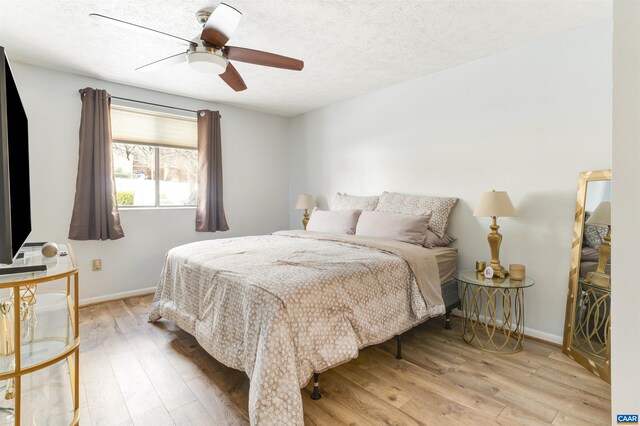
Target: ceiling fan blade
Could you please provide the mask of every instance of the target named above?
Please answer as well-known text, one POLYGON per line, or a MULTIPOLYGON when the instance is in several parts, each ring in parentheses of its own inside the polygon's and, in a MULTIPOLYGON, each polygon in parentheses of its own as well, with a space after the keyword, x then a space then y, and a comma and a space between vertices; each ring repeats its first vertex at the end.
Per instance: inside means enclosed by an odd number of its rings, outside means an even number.
POLYGON ((214 9, 204 26, 201 36, 202 40, 214 46, 219 48, 225 45, 238 26, 240 20, 242 15, 238 10, 224 3, 220 3, 220 5, 214 9))
POLYGON ((186 39, 161 31, 150 28, 111 17, 95 13, 88 14, 89 16, 94 19, 98 21, 107 22, 121 26, 130 29, 134 29, 148 31, 153 33, 157 35, 163 36, 167 38, 171 38, 173 41, 188 45, 193 44, 191 40, 186 39))
POLYGON ((229 60, 234 60, 258 65, 299 71, 303 69, 304 65, 303 61, 296 59, 267 52, 239 47, 228 46, 224 48, 229 60))
POLYGON ((186 52, 182 52, 165 58, 163 58, 139 67, 135 68, 136 71, 150 71, 167 67, 181 63, 186 61, 186 52))
POLYGON ((227 83, 231 88, 237 92, 245 90, 247 87, 242 78, 239 74, 234 66, 230 63, 228 63, 225 72, 219 75, 221 79, 227 83))

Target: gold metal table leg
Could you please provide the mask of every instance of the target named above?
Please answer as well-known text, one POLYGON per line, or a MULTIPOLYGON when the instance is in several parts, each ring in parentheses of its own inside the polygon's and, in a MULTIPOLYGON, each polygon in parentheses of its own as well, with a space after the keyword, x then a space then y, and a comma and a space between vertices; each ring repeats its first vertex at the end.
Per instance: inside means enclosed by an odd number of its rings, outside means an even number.
POLYGON ((524 334, 524 288, 516 288, 490 287, 473 285, 463 282, 463 316, 462 329, 463 339, 472 346, 485 351, 499 353, 515 353, 521 351, 524 334))
POLYGON ((595 359, 601 363, 605 363, 609 346, 610 332, 610 306, 611 294, 609 288, 599 288, 596 286, 584 286, 580 285, 578 293, 579 300, 577 301, 575 326, 573 332, 573 342, 572 347, 578 350, 588 356, 595 359))

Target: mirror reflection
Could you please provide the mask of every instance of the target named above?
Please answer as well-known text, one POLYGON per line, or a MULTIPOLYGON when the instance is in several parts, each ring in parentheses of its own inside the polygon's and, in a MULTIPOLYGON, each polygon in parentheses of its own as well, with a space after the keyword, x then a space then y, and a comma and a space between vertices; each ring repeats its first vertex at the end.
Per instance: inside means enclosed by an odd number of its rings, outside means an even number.
POLYGON ((570 279, 565 336, 563 351, 578 362, 605 380, 610 382, 610 333, 611 255, 612 236, 611 221, 611 188, 610 171, 583 172, 579 183, 578 197, 570 279))
POLYGON ((580 263, 580 278, 603 285, 610 285, 611 261, 611 181, 592 181, 587 183, 587 191, 586 195, 583 234, 580 263))
POLYGON ((592 181, 587 183, 587 190, 585 200, 585 214, 580 264, 580 274, 578 286, 578 293, 574 331, 573 347, 601 365, 605 363, 609 338, 610 318, 611 252, 611 181, 592 181))

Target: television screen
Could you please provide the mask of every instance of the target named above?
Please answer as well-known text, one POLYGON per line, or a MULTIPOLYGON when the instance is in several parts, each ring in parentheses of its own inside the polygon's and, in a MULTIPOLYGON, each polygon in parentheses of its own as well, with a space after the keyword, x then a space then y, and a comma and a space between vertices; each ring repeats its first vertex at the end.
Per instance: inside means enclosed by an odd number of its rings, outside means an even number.
POLYGON ((0 263, 10 264, 31 231, 28 135, 28 121, 9 63, 4 53, 4 49, 0 46, 0 54, 4 63, 0 81, 0 117, 1 121, 0 134, 2 139, 0 169, 0 201, 3 205, 0 214, 0 263))

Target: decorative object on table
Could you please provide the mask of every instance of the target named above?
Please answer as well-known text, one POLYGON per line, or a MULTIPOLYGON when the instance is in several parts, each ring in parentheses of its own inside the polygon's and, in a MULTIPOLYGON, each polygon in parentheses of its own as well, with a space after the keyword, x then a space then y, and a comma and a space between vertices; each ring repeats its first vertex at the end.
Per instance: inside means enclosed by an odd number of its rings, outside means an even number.
POLYGON ((29 315, 31 310, 28 303, 25 301, 21 301, 20 304, 20 320, 24 321, 25 320, 29 318, 29 315))
POLYGON ((33 305, 36 301, 36 295, 37 285, 33 284, 28 284, 20 288, 20 296, 21 300, 26 302, 30 305, 33 305))
POLYGON ((295 207, 296 210, 300 210, 304 209, 304 213, 302 221, 305 231, 307 226, 309 219, 308 209, 311 209, 317 206, 312 195, 308 194, 302 194, 298 196, 298 198, 295 207))
POLYGON ((58 248, 57 244, 50 242, 46 243, 42 246, 41 252, 43 256, 49 258, 54 257, 56 256, 58 252, 58 248))
POLYGON ((14 353, 14 338, 11 325, 12 319, 12 307, 13 303, 9 301, 0 302, 0 356, 7 356, 14 353))
POLYGON ((485 277, 490 279, 493 278, 493 277, 495 273, 494 269, 490 266, 484 269, 484 275, 485 277))
POLYGON ((21 341, 25 341, 29 338, 32 324, 34 319, 35 315, 31 312, 32 310, 29 305, 26 301, 20 301, 20 325, 21 341))
POLYGON ((525 279, 525 266, 520 264, 510 264, 509 267, 509 273, 510 277, 514 280, 518 280, 520 281, 525 279))
POLYGON ((611 202, 601 202, 586 221, 585 224, 600 227, 607 227, 607 234, 603 237, 603 241, 598 247, 598 251, 599 255, 597 268, 595 272, 589 272, 586 277, 587 281, 593 284, 605 286, 610 286, 610 275, 605 273, 606 266, 611 254, 611 202))
POLYGON ((498 232, 497 217, 512 217, 516 215, 516 211, 506 191, 497 191, 493 190, 482 194, 474 212, 474 216, 491 217, 492 219, 491 231, 488 236, 488 240, 491 252, 491 260, 490 265, 493 270, 495 275, 504 278, 507 272, 504 267, 500 264, 499 251, 502 239, 502 235, 498 232))
POLYGON ((479 272, 484 272, 484 271, 486 268, 486 263, 487 262, 478 260, 477 262, 476 260, 476 271, 479 272))
POLYGON ((5 390, 5 394, 4 399, 7 400, 14 399, 15 397, 15 378, 12 378, 8 379, 7 384, 5 390))

